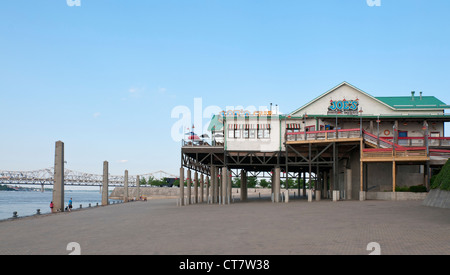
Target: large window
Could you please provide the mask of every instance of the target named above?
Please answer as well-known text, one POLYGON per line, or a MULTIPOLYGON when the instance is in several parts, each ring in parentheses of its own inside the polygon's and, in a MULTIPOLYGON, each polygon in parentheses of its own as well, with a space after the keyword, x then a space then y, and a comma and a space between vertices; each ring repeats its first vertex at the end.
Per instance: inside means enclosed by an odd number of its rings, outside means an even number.
POLYGON ((257 135, 258 139, 269 139, 270 137, 270 129, 258 129, 257 131, 257 135))
POLYGON ((233 129, 229 129, 228 132, 228 138, 234 138, 234 130, 233 129))
POLYGON ((230 139, 256 139, 254 138, 261 139, 270 139, 270 125, 266 124, 262 124, 258 125, 254 124, 250 125, 248 124, 244 124, 246 125, 229 125, 227 137, 230 139))
POLYGON ((243 130, 237 129, 229 129, 228 132, 228 138, 233 139, 231 138, 237 139, 241 138, 241 131, 243 130))
POLYGON ((234 132, 234 138, 241 138, 241 130, 237 129, 235 129, 234 132))
POLYGON ((249 132, 249 137, 250 139, 254 139, 256 135, 255 134, 255 129, 250 129, 249 132))

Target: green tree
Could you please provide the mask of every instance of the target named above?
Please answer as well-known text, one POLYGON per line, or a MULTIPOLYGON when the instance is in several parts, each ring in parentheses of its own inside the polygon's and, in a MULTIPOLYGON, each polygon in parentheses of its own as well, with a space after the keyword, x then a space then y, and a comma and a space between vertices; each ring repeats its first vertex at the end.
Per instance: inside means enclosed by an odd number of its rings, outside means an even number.
POLYGON ((258 182, 257 179, 257 177, 251 176, 252 177, 248 177, 247 180, 247 187, 250 188, 255 188, 258 182))
POLYGON ((232 181, 232 186, 233 188, 237 188, 240 187, 241 183, 241 181, 240 177, 235 177, 232 181))
MULTIPOLYGON (((296 180, 292 178, 288 178, 288 186, 290 189, 297 188, 297 182, 296 180)), ((286 181, 284 180, 280 180, 280 184, 282 188, 286 188, 286 184, 285 186, 286 181)))
POLYGON ((271 188, 272 183, 270 183, 272 182, 265 179, 261 179, 263 180, 260 180, 260 186, 264 188, 271 188))
POLYGON ((140 185, 147 185, 147 180, 143 177, 141 178, 140 179, 140 185))
POLYGON ((180 180, 178 179, 176 179, 173 184, 173 186, 175 186, 179 187, 180 185, 180 180))

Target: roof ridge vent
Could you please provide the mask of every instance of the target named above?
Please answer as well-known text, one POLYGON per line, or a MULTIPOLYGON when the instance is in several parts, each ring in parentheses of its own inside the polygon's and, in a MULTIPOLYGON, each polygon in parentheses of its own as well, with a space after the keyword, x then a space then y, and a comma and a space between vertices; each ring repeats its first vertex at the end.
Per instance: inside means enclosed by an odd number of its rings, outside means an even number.
POLYGON ((413 102, 414 100, 415 91, 411 91, 411 96, 413 102))

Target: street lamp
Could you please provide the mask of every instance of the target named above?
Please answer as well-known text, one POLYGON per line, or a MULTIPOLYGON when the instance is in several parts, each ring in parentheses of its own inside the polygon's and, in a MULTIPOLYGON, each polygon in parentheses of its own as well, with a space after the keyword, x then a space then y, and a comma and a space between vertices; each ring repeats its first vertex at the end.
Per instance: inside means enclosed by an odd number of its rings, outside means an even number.
POLYGON ((379 132, 380 128, 379 130, 380 122, 381 122, 379 118, 379 115, 378 115, 377 119, 376 123, 377 121, 377 148, 381 147, 380 146, 380 130, 379 132))
POLYGON ((361 106, 359 111, 360 117, 360 137, 362 137, 362 128, 363 130, 362 125, 362 116, 363 110, 361 106))

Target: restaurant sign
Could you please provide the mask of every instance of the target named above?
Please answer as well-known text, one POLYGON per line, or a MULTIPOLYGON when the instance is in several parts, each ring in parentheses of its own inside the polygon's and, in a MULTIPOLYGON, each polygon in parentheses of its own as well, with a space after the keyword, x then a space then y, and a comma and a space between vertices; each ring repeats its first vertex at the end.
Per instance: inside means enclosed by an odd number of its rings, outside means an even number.
POLYGON ((330 100, 330 104, 328 108, 328 114, 339 114, 354 115, 358 115, 359 99, 353 100, 346 100, 345 98, 342 100, 330 100))

